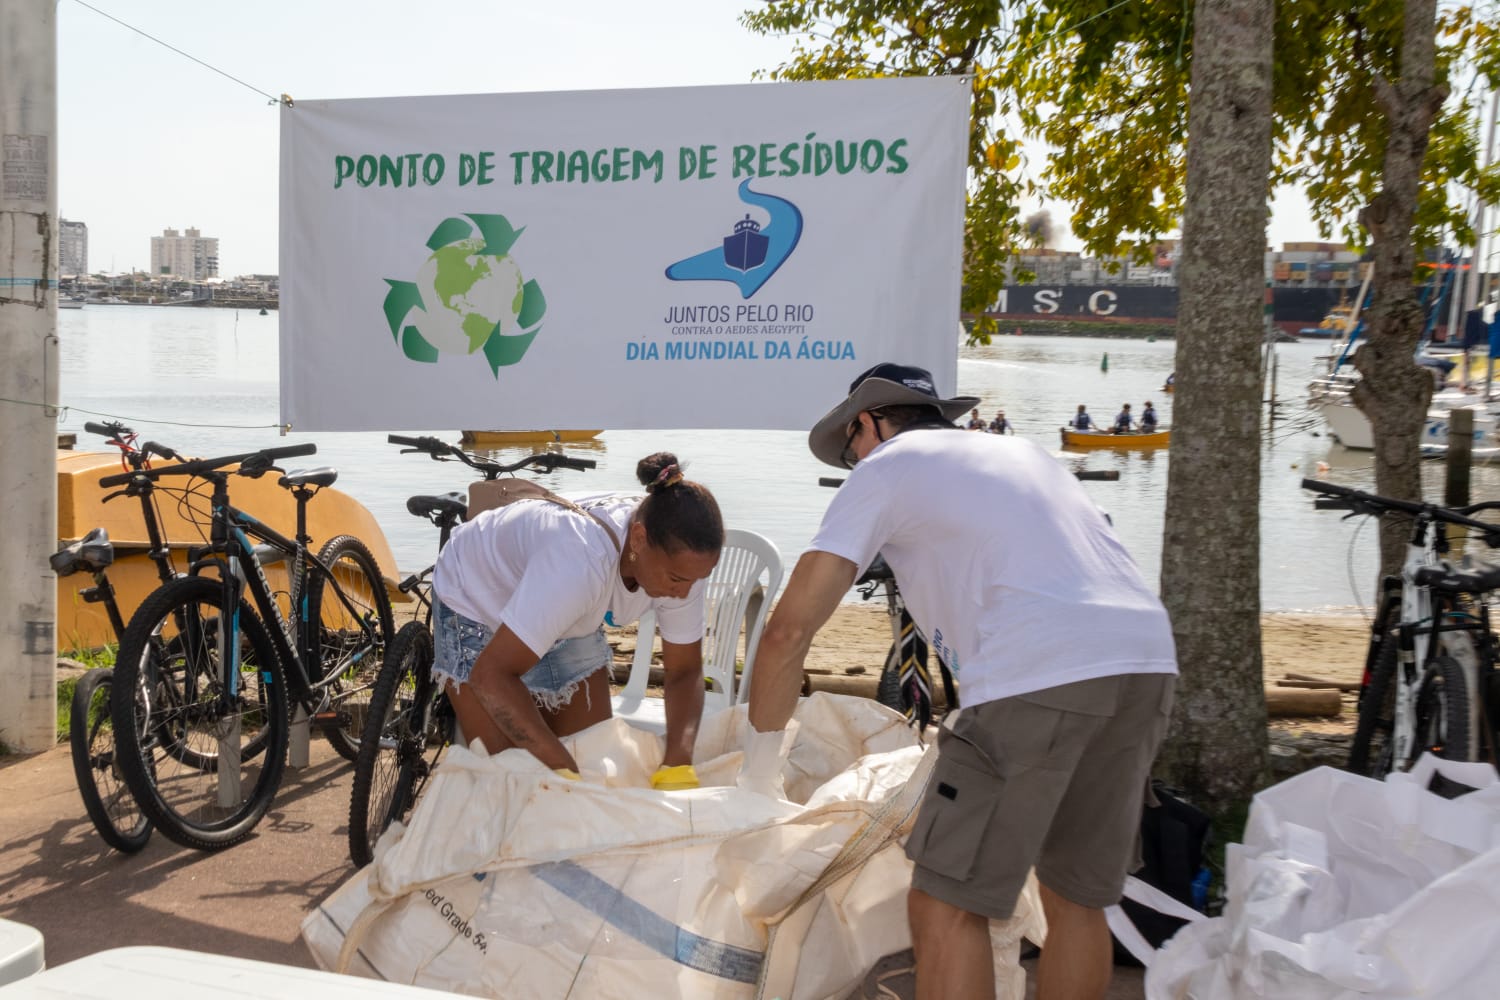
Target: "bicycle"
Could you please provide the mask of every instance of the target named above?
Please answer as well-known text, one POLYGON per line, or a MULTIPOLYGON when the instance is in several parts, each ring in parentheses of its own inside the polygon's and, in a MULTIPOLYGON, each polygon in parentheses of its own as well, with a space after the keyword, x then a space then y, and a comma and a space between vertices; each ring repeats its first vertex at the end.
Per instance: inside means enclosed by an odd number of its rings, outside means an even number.
POLYGON ((217 850, 244 840, 269 808, 285 767, 293 701, 346 759, 357 755, 360 720, 349 711, 350 701, 370 691, 393 627, 390 601, 374 557, 363 543, 348 534, 334 537, 313 556, 307 531, 307 503, 338 476, 328 467, 281 475, 277 483, 293 495, 297 508, 295 538, 289 539, 229 502, 229 475, 257 477, 276 469, 274 461, 316 453, 316 445, 306 444, 193 461, 101 479, 101 486, 172 476, 200 478, 211 487, 209 543, 190 550, 191 575, 171 581, 147 596, 126 627, 118 655, 111 709, 122 772, 141 809, 171 840, 200 850, 217 850), (128 695, 152 669, 161 669, 181 683, 178 702, 159 711, 128 695), (266 575, 252 537, 287 559, 286 613, 266 575))
MULTIPOLYGON (((76 780, 87 815, 106 844, 125 853, 136 853, 148 843, 153 828, 125 787, 118 766, 110 715, 113 669, 106 667, 87 671, 76 683, 70 707, 70 751, 76 780)), ((82 538, 59 549, 48 561, 59 578, 86 571, 92 575, 93 585, 79 591, 84 603, 103 603, 117 643, 126 628, 106 569, 113 564, 115 551, 106 531, 96 527, 82 538)), ((148 468, 153 455, 172 461, 179 457, 175 451, 149 440, 136 448, 136 434, 123 423, 85 423, 85 431, 101 435, 121 452, 122 463, 133 469, 148 468)), ((139 497, 149 545, 147 556, 153 561, 162 584, 177 577, 161 527, 149 481, 142 487, 105 496, 103 503, 125 494, 139 497)))
POLYGON ((1470 516, 1486 509, 1500 509, 1500 502, 1491 501, 1453 509, 1389 498, 1306 478, 1301 487, 1319 494, 1314 507, 1379 517, 1394 512, 1411 517, 1412 529, 1401 573, 1382 580, 1381 599, 1374 619, 1358 699, 1357 725, 1346 769, 1375 778, 1410 768, 1424 751, 1456 761, 1495 760, 1496 721, 1500 716, 1500 677, 1495 668, 1497 642, 1491 630, 1486 593, 1500 588, 1500 567, 1477 569, 1454 565, 1445 558, 1450 550, 1444 525, 1474 531, 1488 547, 1500 547, 1500 526, 1470 516))
MULTIPOLYGON (((886 598, 888 620, 892 629, 892 643, 886 655, 878 681, 875 698, 878 702, 903 714, 909 724, 921 732, 943 713, 937 713, 929 661, 929 645, 904 605, 894 573, 878 552, 866 570, 854 583, 863 601, 882 595, 886 598)), ((943 711, 959 707, 958 686, 947 665, 939 657, 938 664, 944 696, 943 711)), ((1080 481, 1118 481, 1119 470, 1077 470, 1074 474, 1080 481)), ((844 480, 838 477, 819 477, 819 486, 838 488, 844 480)))
MULTIPOLYGON (((417 802, 445 747, 452 741, 456 719, 447 698, 430 675, 434 654, 431 620, 431 565, 403 580, 398 588, 416 599, 421 611, 398 631, 389 646, 370 700, 360 754, 356 760, 348 828, 351 860, 360 868, 372 861, 374 844, 393 821, 403 821, 417 802)), ((436 438, 389 435, 389 442, 403 447, 403 453, 425 453, 435 461, 458 460, 476 471, 485 482, 524 469, 547 473, 563 468, 584 470, 598 463, 557 453, 534 454, 508 465, 477 456, 436 438)), ((436 496, 420 495, 409 498, 406 506, 410 514, 428 519, 439 528, 439 552, 467 513, 467 499, 460 493, 449 493, 436 496)))

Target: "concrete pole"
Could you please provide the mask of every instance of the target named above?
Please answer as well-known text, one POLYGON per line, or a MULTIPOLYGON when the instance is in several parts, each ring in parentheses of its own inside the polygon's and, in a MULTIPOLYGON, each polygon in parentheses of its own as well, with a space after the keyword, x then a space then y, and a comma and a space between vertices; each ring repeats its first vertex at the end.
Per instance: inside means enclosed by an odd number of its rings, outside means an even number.
POLYGON ((55 651, 56 579, 47 562, 57 543, 56 444, 58 386, 56 320, 57 289, 56 0, 0 0, 0 455, 0 507, 5 521, 0 533, 0 741, 15 750, 38 751, 55 745, 56 655, 55 651))

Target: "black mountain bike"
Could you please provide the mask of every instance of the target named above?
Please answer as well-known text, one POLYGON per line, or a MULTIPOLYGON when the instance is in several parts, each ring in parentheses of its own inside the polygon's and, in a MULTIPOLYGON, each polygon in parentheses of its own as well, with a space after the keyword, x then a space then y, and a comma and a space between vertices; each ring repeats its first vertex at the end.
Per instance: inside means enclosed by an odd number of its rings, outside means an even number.
MULTIPOLYGON (((70 747, 75 776, 87 814, 104 842, 125 853, 136 853, 148 843, 153 827, 126 787, 119 769, 110 714, 114 669, 98 668, 86 672, 77 682, 70 707, 70 747)), ((79 591, 83 602, 103 604, 117 641, 123 636, 125 626, 107 570, 113 563, 115 551, 106 531, 96 527, 81 539, 63 547, 49 559, 51 567, 61 578, 80 572, 90 572, 94 584, 79 591)), ((106 503, 122 495, 139 498, 149 545, 148 557, 155 563, 162 584, 177 578, 155 505, 153 484, 148 480, 103 498, 106 503)), ((172 461, 180 457, 174 451, 150 440, 136 447, 137 434, 121 422, 85 423, 85 431, 103 436, 121 452, 122 460, 130 469, 149 468, 152 455, 172 461)), ((170 685, 158 684, 153 676, 154 697, 141 692, 142 701, 163 702, 172 694, 170 685)))
POLYGON ((294 701, 344 757, 356 756, 362 712, 356 710, 368 696, 393 628, 390 602, 376 562, 363 542, 340 534, 312 554, 305 510, 313 495, 336 480, 336 470, 326 468, 281 475, 277 484, 293 493, 297 506, 295 539, 289 539, 229 502, 229 476, 257 477, 275 470, 275 460, 312 454, 317 446, 307 444, 186 462, 102 479, 101 486, 177 475, 200 479, 211 489, 210 543, 189 551, 192 575, 166 584, 144 600, 126 627, 117 659, 111 710, 122 774, 145 814, 172 840, 196 849, 217 850, 245 839, 269 807, 284 771, 290 726, 289 703, 294 701), (166 674, 178 688, 171 708, 142 707, 130 693, 152 672, 166 674), (285 557, 286 592, 273 590, 252 538, 285 557))
MULTIPOLYGON (((432 677, 433 647, 430 582, 432 565, 402 581, 399 589, 416 597, 420 610, 416 618, 403 625, 391 642, 370 699, 360 753, 356 760, 348 828, 351 860, 360 868, 372 861, 375 842, 393 821, 404 821, 421 794, 442 753, 454 736, 455 718, 450 704, 432 677)), ((535 454, 509 464, 496 463, 429 436, 413 438, 390 434, 388 440, 409 452, 423 453, 438 461, 457 460, 471 467, 487 482, 523 469, 547 474, 560 468, 585 470, 598 463, 557 453, 535 454)), ((438 526, 440 551, 467 512, 467 499, 460 493, 450 493, 437 496, 419 495, 408 498, 407 511, 438 526)))

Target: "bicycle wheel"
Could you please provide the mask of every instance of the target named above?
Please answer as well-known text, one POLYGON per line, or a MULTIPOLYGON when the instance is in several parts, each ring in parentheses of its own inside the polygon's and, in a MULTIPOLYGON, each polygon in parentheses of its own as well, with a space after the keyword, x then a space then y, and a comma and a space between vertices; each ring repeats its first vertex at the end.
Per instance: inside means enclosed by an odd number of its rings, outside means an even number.
POLYGON ((431 632, 420 622, 409 622, 398 632, 388 648, 385 662, 370 699, 368 716, 355 765, 349 823, 350 856, 357 867, 371 862, 375 843, 392 821, 407 819, 452 732, 445 713, 446 701, 432 677, 433 647, 431 632))
POLYGON ((1416 712, 1416 744, 1413 754, 1429 751, 1445 759, 1456 761, 1473 761, 1470 710, 1473 700, 1466 674, 1457 661, 1450 656, 1439 655, 1424 677, 1417 699, 1416 712))
POLYGON ((152 827, 123 781, 118 766, 110 710, 113 671, 107 667, 88 671, 77 683, 72 699, 70 723, 70 746, 74 772, 87 814, 101 837, 109 846, 126 853, 137 853, 149 842, 152 827))
POLYGON ((111 712, 122 774, 145 815, 174 842, 201 850, 221 849, 245 839, 269 807, 285 766, 289 727, 287 695, 278 658, 261 621, 243 601, 226 615, 220 581, 202 577, 176 579, 151 594, 134 614, 122 637, 115 670, 111 712), (237 621, 240 627, 239 666, 227 687, 220 657, 220 622, 237 621), (143 714, 139 692, 154 688, 143 680, 170 663, 165 680, 158 677, 154 689, 175 691, 171 702, 154 704, 143 714), (264 743, 264 753, 250 752, 257 741, 264 743), (212 759, 212 769, 195 766, 212 759))
POLYGON ((1395 679, 1399 642, 1396 633, 1390 633, 1380 645, 1359 696, 1357 724, 1346 767, 1351 772, 1380 779, 1393 769, 1393 744, 1395 701, 1395 679))
POLYGON ((331 576, 315 569, 308 581, 308 621, 317 623, 320 648, 318 677, 336 676, 329 688, 329 709, 339 714, 339 724, 324 729, 333 748, 347 760, 355 761, 374 683, 381 669, 385 647, 394 633, 392 606, 377 564, 367 547, 355 537, 343 534, 330 540, 320 552, 320 561, 331 570, 331 576))

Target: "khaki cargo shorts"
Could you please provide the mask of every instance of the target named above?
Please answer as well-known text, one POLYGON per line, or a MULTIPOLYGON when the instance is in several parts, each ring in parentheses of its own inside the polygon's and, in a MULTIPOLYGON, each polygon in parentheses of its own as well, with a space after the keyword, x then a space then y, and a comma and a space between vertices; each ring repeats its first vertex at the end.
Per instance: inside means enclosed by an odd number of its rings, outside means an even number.
POLYGON ((911 886, 951 905, 995 919, 1009 918, 1029 870, 1034 866, 1040 881, 1062 897, 1084 906, 1101 908, 1119 901, 1127 873, 1139 867, 1139 830, 1152 764, 1169 720, 1175 674, 1126 674, 1083 681, 961 709, 951 728, 940 731, 938 760, 905 849, 916 866, 911 886))

